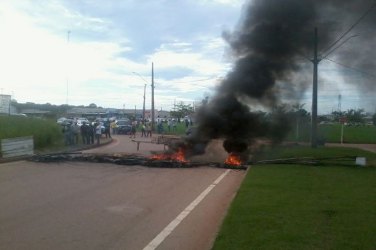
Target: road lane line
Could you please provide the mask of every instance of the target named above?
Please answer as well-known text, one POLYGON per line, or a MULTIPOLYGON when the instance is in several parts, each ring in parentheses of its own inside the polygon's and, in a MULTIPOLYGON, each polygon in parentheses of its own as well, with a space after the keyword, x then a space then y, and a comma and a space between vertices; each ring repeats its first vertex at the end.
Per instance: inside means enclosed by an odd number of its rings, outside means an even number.
POLYGON ((230 171, 229 169, 220 175, 211 185, 210 185, 192 202, 171 222, 142 250, 153 250, 157 248, 164 240, 184 219, 209 193, 230 171))

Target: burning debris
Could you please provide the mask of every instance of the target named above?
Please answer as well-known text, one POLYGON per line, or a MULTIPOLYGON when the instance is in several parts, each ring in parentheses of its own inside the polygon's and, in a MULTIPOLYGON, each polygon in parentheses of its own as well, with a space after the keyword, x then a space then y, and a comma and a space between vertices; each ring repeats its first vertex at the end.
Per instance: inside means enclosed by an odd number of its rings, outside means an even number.
POLYGON ((150 158, 153 160, 168 160, 172 161, 183 162, 183 163, 187 162, 185 158, 185 154, 183 148, 178 148, 177 152, 170 153, 156 154, 151 156, 150 158))
MULTIPOLYGON (((313 54, 313 38, 314 28, 318 26, 319 34, 319 51, 325 51, 341 32, 346 28, 369 6, 376 10, 373 0, 349 1, 330 0, 326 1, 308 0, 304 1, 298 0, 252 0, 246 7, 238 29, 223 34, 231 49, 231 55, 235 62, 233 68, 220 84, 213 98, 204 101, 202 107, 198 110, 196 120, 198 127, 191 136, 187 138, 184 144, 187 155, 204 154, 208 143, 214 139, 224 139, 223 146, 229 154, 229 163, 236 155, 245 163, 250 153, 251 146, 257 139, 267 139, 276 143, 282 140, 288 132, 290 127, 290 122, 287 116, 277 112, 272 112, 274 115, 267 117, 251 110, 255 106, 271 111, 275 111, 283 101, 299 97, 303 91, 311 81, 311 73, 307 74, 307 70, 311 68, 310 62, 304 63, 305 58, 313 54), (353 13, 354 8, 359 11, 353 13)), ((376 15, 374 10, 368 17, 363 19, 358 29, 365 32, 376 24, 376 15)), ((361 63, 375 70, 375 62, 372 56, 367 56, 368 60, 361 63)), ((366 35, 371 38, 363 48, 372 48, 370 41, 376 42, 375 36, 366 35)), ((360 62, 364 59, 353 53, 352 62, 360 62)), ((361 47, 357 46, 356 53, 361 47)), ((374 50, 368 52, 374 54, 374 50)))
POLYGON ((226 160, 225 159, 225 164, 233 166, 239 166, 243 163, 242 162, 240 158, 237 154, 231 153, 230 154, 226 160))
POLYGON ((188 168, 205 166, 221 168, 226 168, 242 170, 247 169, 247 165, 239 164, 232 164, 212 162, 191 162, 185 159, 182 151, 179 153, 171 153, 157 154, 147 157, 138 155, 118 154, 95 154, 73 153, 63 153, 40 155, 34 155, 28 160, 36 162, 65 162, 69 161, 80 162, 107 163, 130 166, 141 166, 161 168, 188 168))

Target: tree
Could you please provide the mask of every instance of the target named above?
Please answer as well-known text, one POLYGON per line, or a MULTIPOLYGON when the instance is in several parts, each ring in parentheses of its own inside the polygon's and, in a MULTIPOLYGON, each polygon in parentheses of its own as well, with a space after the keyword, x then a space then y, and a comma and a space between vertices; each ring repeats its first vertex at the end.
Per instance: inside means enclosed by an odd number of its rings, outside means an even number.
POLYGON ((334 117, 334 121, 338 121, 336 122, 341 121, 339 120, 343 117, 345 117, 346 113, 347 112, 342 111, 333 111, 332 114, 334 117))
POLYGON ((376 127, 376 112, 372 117, 373 125, 375 125, 376 127))
POLYGON ((95 103, 91 103, 91 105, 90 103, 88 107, 91 108, 97 108, 97 105, 95 103))
POLYGON ((366 114, 364 110, 365 109, 358 109, 356 110, 352 109, 348 109, 350 110, 346 111, 346 117, 348 122, 351 123, 362 123, 362 125, 365 121, 366 114))
POLYGON ((188 115, 190 115, 194 113, 194 109, 190 104, 186 105, 182 102, 181 102, 178 104, 174 105, 174 110, 170 112, 171 116, 179 119, 184 117, 188 115))

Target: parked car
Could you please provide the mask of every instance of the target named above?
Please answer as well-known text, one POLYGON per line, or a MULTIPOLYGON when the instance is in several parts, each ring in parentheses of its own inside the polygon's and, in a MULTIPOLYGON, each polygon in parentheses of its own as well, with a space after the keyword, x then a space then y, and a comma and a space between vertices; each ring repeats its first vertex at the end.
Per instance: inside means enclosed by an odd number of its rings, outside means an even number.
POLYGON ((75 121, 77 121, 77 125, 80 126, 84 125, 82 124, 84 123, 89 124, 90 123, 88 119, 86 118, 79 118, 75 121))
POLYGON ((66 120, 68 119, 64 117, 60 117, 62 118, 57 119, 57 123, 60 124, 64 124, 65 120, 66 120))
POLYGON ((116 125, 117 123, 117 133, 120 134, 129 134, 131 131, 132 126, 131 125, 131 121, 128 119, 120 119, 122 120, 117 120, 116 125))
POLYGON ((62 121, 57 123, 62 126, 72 125, 73 124, 73 120, 71 119, 65 118, 67 119, 65 119, 62 121))

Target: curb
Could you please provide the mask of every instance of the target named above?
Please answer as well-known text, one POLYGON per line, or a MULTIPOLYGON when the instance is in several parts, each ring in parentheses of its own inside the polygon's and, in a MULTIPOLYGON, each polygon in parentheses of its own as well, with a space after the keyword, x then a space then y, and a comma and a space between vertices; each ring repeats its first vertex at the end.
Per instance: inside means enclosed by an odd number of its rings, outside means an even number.
POLYGON ((0 164, 5 163, 19 161, 26 160, 30 158, 35 155, 45 155, 61 153, 63 154, 66 153, 72 153, 84 150, 86 150, 100 147, 105 146, 115 141, 114 138, 111 138, 111 139, 105 142, 98 145, 97 144, 87 145, 80 145, 74 148, 68 148, 58 151, 53 151, 46 153, 40 153, 42 154, 35 153, 32 155, 21 156, 6 158, 0 158, 0 164))

